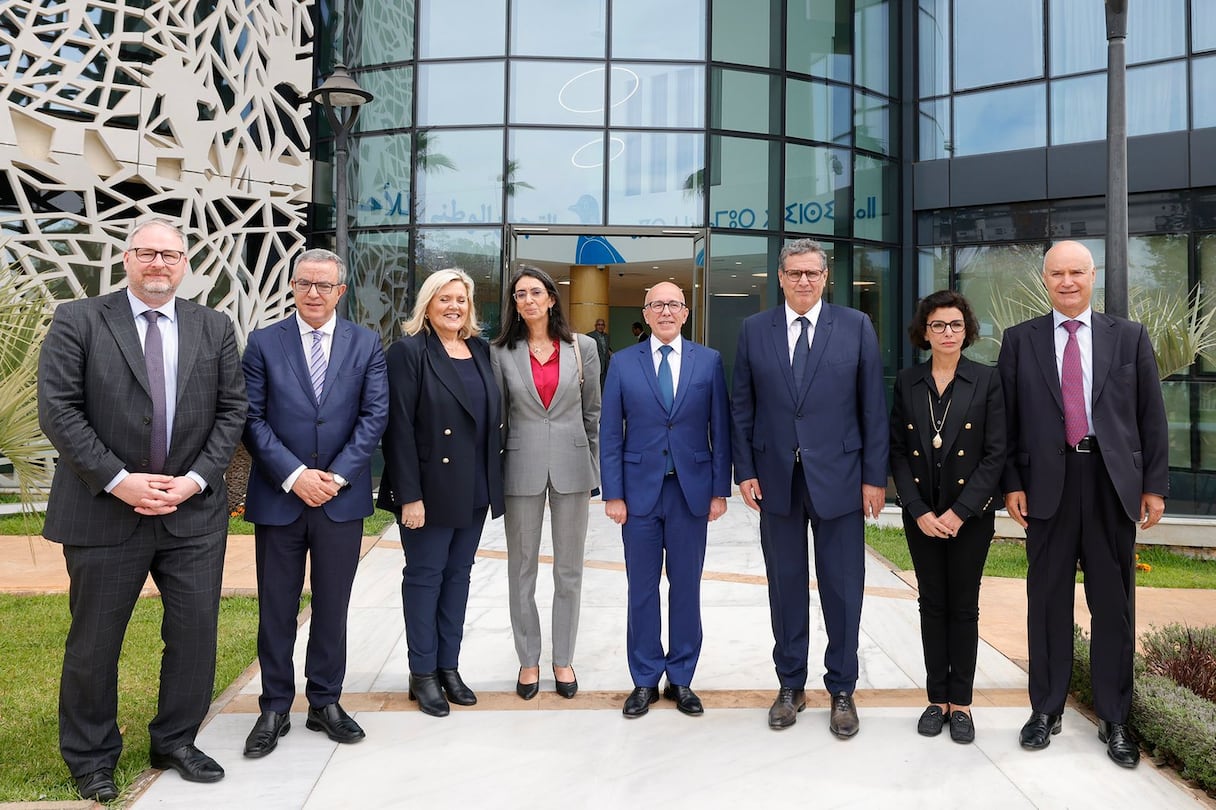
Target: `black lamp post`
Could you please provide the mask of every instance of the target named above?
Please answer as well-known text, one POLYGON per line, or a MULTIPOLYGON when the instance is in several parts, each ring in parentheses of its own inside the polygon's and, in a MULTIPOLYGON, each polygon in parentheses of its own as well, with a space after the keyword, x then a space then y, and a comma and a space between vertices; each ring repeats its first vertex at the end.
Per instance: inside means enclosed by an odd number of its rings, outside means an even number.
POLYGON ((1106 22, 1108 47, 1107 94, 1107 179, 1106 221, 1107 227, 1105 263, 1106 270, 1105 305, 1106 313, 1124 318, 1128 317, 1128 270, 1127 266, 1128 224, 1127 141, 1126 112, 1126 64, 1125 43, 1127 31, 1127 12, 1128 0, 1106 0, 1106 22))
POLYGON ((348 138, 354 127, 361 106, 373 100, 373 94, 359 86, 342 64, 336 64, 332 72, 320 86, 308 93, 307 98, 322 107, 335 137, 335 202, 336 206, 335 251, 349 269, 348 240, 348 207, 347 174, 348 138))

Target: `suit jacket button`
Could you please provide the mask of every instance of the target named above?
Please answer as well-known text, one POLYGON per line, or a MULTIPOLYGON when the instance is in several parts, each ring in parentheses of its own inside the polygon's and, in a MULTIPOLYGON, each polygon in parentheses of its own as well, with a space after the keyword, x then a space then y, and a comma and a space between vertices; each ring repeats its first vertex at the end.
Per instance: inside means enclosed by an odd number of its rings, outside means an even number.
POLYGON ((964 427, 964 428, 968 430, 972 429, 972 423, 968 422, 967 422, 964 427))
POLYGON ((317 425, 322 425, 324 424, 324 420, 323 419, 319 419, 315 421, 317 425))
POLYGON ((962 486, 965 482, 965 480, 963 479, 958 479, 957 483, 962 486))
POLYGON ((918 478, 914 478, 914 483, 918 484, 920 483, 920 479, 918 478))
POLYGON ((445 457, 441 460, 443 464, 448 464, 449 462, 449 458, 445 457))
POLYGON ((151 423, 151 419, 148 417, 144 417, 143 420, 143 424, 147 425, 151 423))
POLYGON ((314 459, 318 457, 318 454, 314 452, 309 455, 314 459))
POLYGON ((920 455, 918 450, 914 450, 912 454, 915 457, 919 457, 920 455))
POLYGON ((960 449, 957 454, 957 455, 961 457, 965 455, 965 451, 960 449))
POLYGON ((1062 448, 1061 448, 1057 451, 1059 455, 1063 455, 1065 454, 1065 450, 1062 448))
POLYGON ((446 428, 443 432, 443 435, 448 436, 446 435, 451 435, 452 432, 450 428, 446 428))
POLYGON ((908 430, 914 430, 914 426, 912 423, 908 423, 906 427, 907 427, 908 430))

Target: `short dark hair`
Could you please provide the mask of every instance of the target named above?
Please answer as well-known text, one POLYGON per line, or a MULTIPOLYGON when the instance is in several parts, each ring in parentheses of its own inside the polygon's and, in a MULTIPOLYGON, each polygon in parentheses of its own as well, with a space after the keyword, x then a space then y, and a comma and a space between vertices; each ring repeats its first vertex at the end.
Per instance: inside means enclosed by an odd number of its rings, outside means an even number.
POLYGON ((956 308, 962 313, 965 325, 965 335, 962 348, 970 347, 979 337, 979 325, 970 305, 963 295, 951 290, 940 290, 929 294, 919 301, 908 331, 911 343, 914 347, 924 350, 931 349, 926 335, 929 319, 934 311, 947 308, 956 308))
POLYGON ((551 339, 571 344, 575 339, 561 309, 561 299, 555 282, 547 273, 536 267, 528 265, 521 265, 513 275, 505 292, 505 300, 500 333, 494 341, 494 345, 513 349, 517 342, 528 338, 528 329, 519 315, 514 296, 516 286, 523 277, 530 277, 536 279, 554 299, 554 305, 550 308, 548 322, 548 334, 551 339))
POLYGON ((632 323, 631 329, 636 329, 644 332, 645 328, 642 322, 636 321, 632 323))

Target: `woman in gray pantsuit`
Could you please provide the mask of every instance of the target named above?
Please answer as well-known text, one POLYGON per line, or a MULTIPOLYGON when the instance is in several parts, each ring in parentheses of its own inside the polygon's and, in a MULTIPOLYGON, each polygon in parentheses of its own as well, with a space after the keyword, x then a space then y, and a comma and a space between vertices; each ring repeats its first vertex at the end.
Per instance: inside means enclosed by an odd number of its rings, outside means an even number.
POLYGON ((562 314, 557 288, 551 277, 537 268, 522 265, 512 278, 502 318, 503 328, 492 348, 492 366, 503 398, 505 463, 504 472, 510 613, 520 668, 515 691, 526 701, 539 693, 541 629, 535 594, 541 534, 546 498, 550 509, 553 555, 552 661, 557 693, 571 699, 579 688, 572 663, 579 617, 589 496, 599 486, 598 435, 601 398, 598 354, 593 339, 573 333, 562 314))

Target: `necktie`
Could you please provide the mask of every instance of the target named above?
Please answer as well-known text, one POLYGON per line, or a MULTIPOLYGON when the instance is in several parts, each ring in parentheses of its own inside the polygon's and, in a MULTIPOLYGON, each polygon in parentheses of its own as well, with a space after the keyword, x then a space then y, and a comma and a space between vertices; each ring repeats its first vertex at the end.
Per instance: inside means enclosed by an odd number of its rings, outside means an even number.
POLYGON ((1083 324, 1079 321, 1069 319, 1062 324, 1069 334, 1063 355, 1061 378, 1061 388, 1064 410, 1066 440, 1069 445, 1076 445, 1088 434, 1088 428, 1085 405, 1083 378, 1079 345, 1076 336, 1077 329, 1083 324))
POLYGON ((673 349, 670 345, 660 346, 660 351, 662 355, 657 374, 660 393, 664 407, 670 412, 674 401, 674 387, 672 373, 669 361, 669 356, 673 349))
POLYGON ((801 326, 801 330, 795 346, 792 362, 792 369, 796 390, 801 390, 807 370, 809 361, 809 348, 808 331, 810 324, 809 320, 805 316, 801 316, 796 319, 801 326))
POLYGON ((322 345, 323 333, 317 329, 310 333, 313 338, 310 353, 309 365, 310 377, 316 398, 319 402, 323 389, 327 362, 325 358, 322 345))
POLYGON ((158 325, 159 311, 147 310, 142 314, 148 322, 144 348, 146 369, 153 406, 148 470, 158 474, 164 471, 167 454, 168 435, 165 376, 162 335, 158 325))

